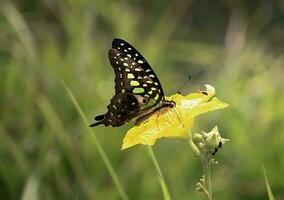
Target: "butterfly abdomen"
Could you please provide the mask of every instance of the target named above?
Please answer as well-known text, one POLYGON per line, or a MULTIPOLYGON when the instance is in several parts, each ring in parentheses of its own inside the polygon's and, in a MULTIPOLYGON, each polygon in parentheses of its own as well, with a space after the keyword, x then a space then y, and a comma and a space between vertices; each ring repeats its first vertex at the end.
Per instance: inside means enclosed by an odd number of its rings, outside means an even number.
POLYGON ((163 100, 160 105, 155 108, 151 111, 137 118, 136 123, 135 121, 135 125, 139 125, 145 121, 154 114, 158 115, 158 116, 163 114, 169 110, 170 109, 174 108, 176 105, 177 104, 173 101, 163 100))

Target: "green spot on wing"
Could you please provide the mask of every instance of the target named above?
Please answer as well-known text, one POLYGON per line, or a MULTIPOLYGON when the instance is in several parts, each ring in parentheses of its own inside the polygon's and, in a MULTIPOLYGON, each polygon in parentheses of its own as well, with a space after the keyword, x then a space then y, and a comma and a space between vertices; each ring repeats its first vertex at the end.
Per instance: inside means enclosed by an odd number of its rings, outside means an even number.
POLYGON ((134 88, 133 91, 133 93, 137 93, 135 94, 139 93, 143 93, 145 90, 142 88, 134 88))
POLYGON ((130 84, 132 86, 139 86, 140 85, 138 81, 131 81, 130 84))
POLYGON ((159 97, 159 94, 157 94, 154 98, 156 101, 159 97))

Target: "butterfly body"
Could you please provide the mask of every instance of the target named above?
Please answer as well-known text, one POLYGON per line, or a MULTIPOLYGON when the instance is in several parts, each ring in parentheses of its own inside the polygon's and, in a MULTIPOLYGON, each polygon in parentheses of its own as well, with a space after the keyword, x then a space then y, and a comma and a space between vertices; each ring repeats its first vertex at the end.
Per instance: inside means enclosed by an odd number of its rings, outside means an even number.
POLYGON ((142 123, 154 114, 159 113, 157 114, 161 114, 168 111, 168 109, 174 108, 176 105, 174 101, 163 100, 161 105, 155 108, 153 111, 141 116, 135 121, 135 125, 140 125, 142 123))
POLYGON ((110 63, 114 69, 115 77, 115 95, 112 97, 111 102, 107 107, 108 110, 106 114, 94 117, 97 122, 91 125, 91 127, 103 124, 106 126, 111 126, 115 127, 120 126, 130 121, 136 121, 135 124, 138 125, 155 113, 175 106, 175 102, 166 100, 159 80, 154 72, 143 56, 132 46, 123 40, 119 39, 114 39, 112 43, 112 49, 110 49, 108 55, 110 63))

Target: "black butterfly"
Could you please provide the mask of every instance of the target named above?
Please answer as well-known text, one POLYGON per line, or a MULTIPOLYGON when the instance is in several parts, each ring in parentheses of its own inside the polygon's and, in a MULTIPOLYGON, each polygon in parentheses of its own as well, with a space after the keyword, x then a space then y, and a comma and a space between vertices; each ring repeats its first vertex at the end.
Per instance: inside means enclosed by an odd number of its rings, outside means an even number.
POLYGON ((114 127, 120 126, 131 120, 135 120, 135 124, 138 125, 143 122, 154 113, 165 108, 172 108, 176 105, 174 101, 165 100, 163 90, 159 80, 150 66, 143 56, 132 46, 123 40, 121 39, 114 39, 112 43, 112 49, 109 50, 108 55, 110 63, 114 69, 115 77, 115 94, 111 100, 111 103, 107 106, 108 110, 106 114, 97 116, 95 118, 96 122, 89 127, 93 127, 103 123, 106 127, 110 125, 114 127))

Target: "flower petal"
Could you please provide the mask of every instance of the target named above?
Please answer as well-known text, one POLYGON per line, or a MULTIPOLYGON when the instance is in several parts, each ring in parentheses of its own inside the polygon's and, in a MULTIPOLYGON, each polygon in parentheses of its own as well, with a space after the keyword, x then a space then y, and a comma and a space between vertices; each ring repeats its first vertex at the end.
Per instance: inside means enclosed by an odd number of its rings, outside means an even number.
POLYGON ((138 144, 150 145, 150 146, 154 145, 157 139, 165 137, 170 138, 187 138, 191 132, 191 129, 194 123, 194 118, 199 115, 204 113, 218 109, 224 108, 228 106, 228 104, 222 102, 214 96, 215 94, 215 88, 209 85, 205 85, 206 89, 204 92, 192 93, 186 96, 184 96, 177 94, 165 98, 168 100, 174 100, 176 103, 176 108, 170 109, 164 113, 157 113, 152 115, 147 121, 140 125, 134 127, 129 130, 123 140, 122 150, 138 144))

